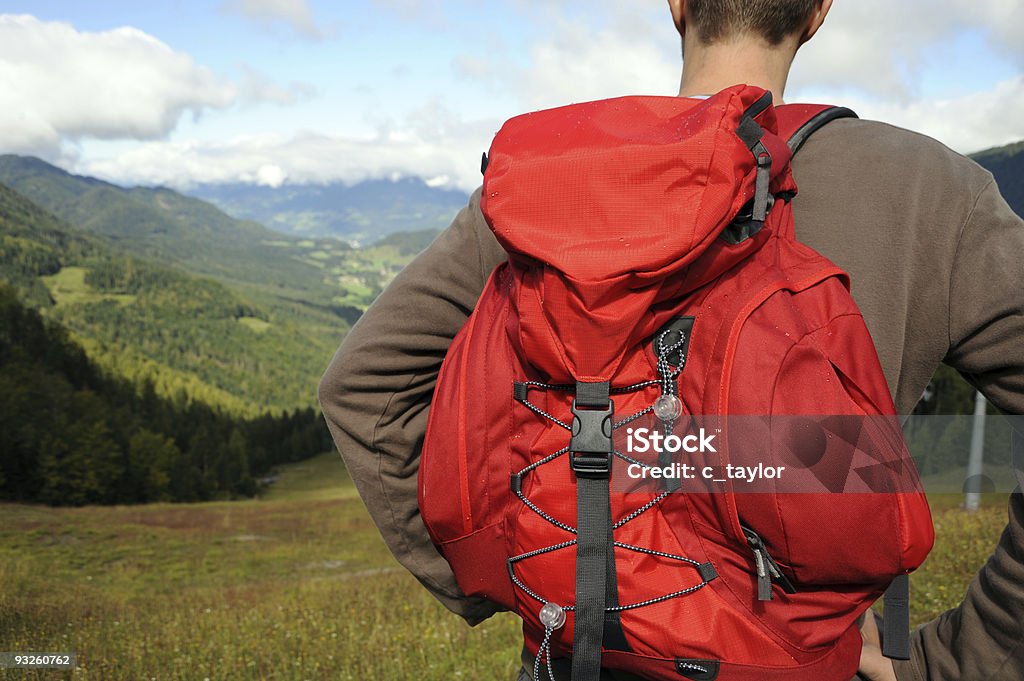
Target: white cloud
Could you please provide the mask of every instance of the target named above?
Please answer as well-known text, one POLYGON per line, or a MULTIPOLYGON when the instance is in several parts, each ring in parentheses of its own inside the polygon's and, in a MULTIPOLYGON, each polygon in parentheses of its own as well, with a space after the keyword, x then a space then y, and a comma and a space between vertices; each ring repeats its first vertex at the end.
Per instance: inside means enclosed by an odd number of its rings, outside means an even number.
MULTIPOLYGON (((594 25, 568 13, 573 5, 561 5, 551 0, 515 0, 527 9, 530 17, 545 28, 538 28, 538 37, 531 44, 513 47, 517 57, 525 53, 527 61, 510 57, 509 50, 490 51, 485 57, 476 52, 457 55, 451 62, 456 77, 479 82, 482 87, 514 95, 525 109, 537 109, 628 94, 649 94, 672 95, 678 91, 680 70, 679 48, 675 39, 659 40, 663 33, 647 8, 635 2, 604 6, 593 10, 608 20, 606 26, 594 25)), ((672 32, 667 5, 663 12, 668 29, 672 32)))
POLYGON ((460 54, 453 58, 452 63, 452 67, 457 76, 463 77, 471 80, 484 81, 488 80, 494 73, 494 66, 491 59, 484 56, 478 55, 460 54))
MULTIPOLYGON (((1017 0, 950 0, 955 10, 954 16, 959 25, 977 26, 986 31, 991 42, 1008 55, 1016 59, 1018 65, 1024 65, 1024 40, 1021 35, 1024 30, 1024 4, 1017 0)), ((927 5, 922 9, 927 9, 927 5)))
MULTIPOLYGON (((415 24, 421 27, 427 27, 432 30, 443 30, 450 27, 448 12, 454 3, 449 0, 373 0, 373 4, 386 10, 400 21, 415 24)), ((461 14, 466 14, 466 6, 454 9, 461 14)), ((482 7, 485 3, 478 3, 472 10, 482 7)))
POLYGON ((917 95, 924 68, 940 69, 958 57, 950 48, 952 42, 970 32, 978 33, 984 43, 996 53, 1024 66, 1024 4, 1017 0, 947 0, 938 3, 933 0, 847 0, 835 3, 823 28, 814 39, 803 48, 794 66, 792 82, 802 86, 835 87, 838 83, 884 99, 908 99, 917 95))
POLYGON ((955 98, 935 100, 917 100, 899 103, 849 99, 842 102, 855 110, 863 118, 883 121, 928 135, 963 153, 969 153, 1018 141, 1024 136, 1024 76, 997 83, 995 88, 955 98))
POLYGON ((376 4, 391 10, 403 18, 411 20, 420 18, 436 4, 424 1, 426 0, 375 0, 376 4))
POLYGON ((260 102, 291 104, 313 97, 315 88, 299 81, 280 86, 252 67, 242 66, 237 82, 222 77, 143 31, 128 26, 100 32, 79 31, 69 23, 42 21, 30 15, 0 15, 0 152, 30 153, 51 159, 75 157, 75 144, 86 139, 115 140, 151 140, 168 136, 187 113, 198 119, 204 112, 260 102))
POLYGON ((282 185, 287 178, 287 174, 280 166, 274 165, 263 165, 257 170, 256 177, 257 184, 276 188, 282 185))
POLYGON ((373 137, 359 138, 310 132, 291 135, 267 135, 240 137, 219 142, 161 141, 141 144, 126 152, 104 159, 84 159, 65 164, 70 170, 124 184, 164 185, 185 188, 198 183, 244 182, 277 186, 283 183, 357 182, 369 178, 415 176, 431 178, 432 186, 452 186, 469 191, 480 184, 479 159, 497 129, 499 121, 467 121, 435 101, 410 116, 405 123, 385 126, 373 137))
MULTIPOLYGON (((944 61, 957 58, 947 51, 950 42, 970 31, 976 32, 991 49, 1024 65, 1024 3, 1019 0, 947 0, 937 3, 932 0, 845 0, 835 3, 824 27, 797 57, 790 83, 798 89, 827 89, 837 92, 857 92, 878 100, 910 102, 918 95, 924 69, 941 69, 944 61)), ((459 76, 516 81, 526 106, 642 91, 660 95, 677 85, 681 64, 677 37, 666 4, 628 0, 514 0, 536 29, 533 44, 517 48, 530 54, 530 66, 516 73, 493 68, 493 63, 475 54, 458 56, 453 64, 459 76)))
POLYGON ((325 37, 325 32, 320 29, 314 20, 310 9, 307 0, 226 0, 223 5, 224 9, 244 17, 259 24, 270 26, 277 24, 282 24, 290 28, 298 34, 314 40, 319 40, 325 37))
POLYGON ((529 108, 556 106, 572 101, 584 101, 628 94, 650 94, 673 95, 678 91, 680 68, 677 56, 674 62, 655 41, 637 41, 623 31, 612 28, 595 31, 585 26, 565 21, 552 39, 530 46, 530 66, 517 74, 516 88, 521 98, 529 108))
POLYGON ((834 87, 838 84, 878 97, 893 99, 906 99, 914 94, 927 49, 945 36, 954 25, 947 12, 927 10, 922 0, 856 0, 835 3, 823 27, 813 40, 803 47, 794 64, 791 83, 800 86, 834 87))
POLYGON ((293 81, 284 86, 277 84, 266 75, 248 66, 242 66, 239 88, 242 99, 253 102, 270 102, 279 104, 288 105, 312 98, 316 95, 316 88, 309 84, 297 81, 293 81))
POLYGON ((152 139, 167 135, 187 111, 198 117, 204 110, 228 107, 236 97, 235 87, 194 62, 188 55, 171 50, 167 45, 137 29, 124 27, 98 33, 80 32, 68 23, 41 21, 31 16, 0 15, 0 148, 52 156, 59 152, 62 140, 86 138, 113 139, 121 138, 152 139))
POLYGON ((861 0, 836 2, 821 32, 798 53, 790 80, 790 98, 808 101, 831 101, 852 107, 864 118, 880 120, 930 135, 960 152, 967 153, 1024 139, 1024 78, 1020 76, 994 83, 983 69, 977 70, 975 84, 960 83, 956 89, 974 90, 966 94, 948 95, 925 94, 921 85, 926 71, 947 73, 958 59, 982 65, 1001 58, 1024 67, 1024 41, 1020 40, 1024 24, 1024 4, 1016 0, 947 0, 941 4, 925 0, 861 0), (978 44, 992 49, 992 55, 960 54, 952 47, 970 33, 979 37, 978 44))

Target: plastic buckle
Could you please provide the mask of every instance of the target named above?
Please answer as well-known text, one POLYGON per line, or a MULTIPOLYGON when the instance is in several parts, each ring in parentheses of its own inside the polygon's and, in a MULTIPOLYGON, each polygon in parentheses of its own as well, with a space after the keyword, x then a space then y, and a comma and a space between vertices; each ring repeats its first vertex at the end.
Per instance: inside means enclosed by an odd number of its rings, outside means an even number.
POLYGON ((570 447, 570 466, 578 476, 591 477, 605 477, 610 475, 613 449, 612 434, 612 416, 614 412, 614 403, 609 398, 607 408, 585 409, 577 407, 577 400, 573 401, 572 409, 573 417, 570 447))

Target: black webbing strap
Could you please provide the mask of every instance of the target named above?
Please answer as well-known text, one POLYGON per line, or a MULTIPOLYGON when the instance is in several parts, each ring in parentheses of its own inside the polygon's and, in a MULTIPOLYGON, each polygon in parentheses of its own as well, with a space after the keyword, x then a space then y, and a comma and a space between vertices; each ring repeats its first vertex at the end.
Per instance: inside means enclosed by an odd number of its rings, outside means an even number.
POLYGON ((605 610, 603 633, 603 649, 629 652, 632 650, 627 640, 622 626, 620 612, 616 610, 611 612, 608 608, 619 606, 615 557, 613 541, 613 522, 610 506, 607 521, 607 543, 608 547, 606 567, 605 610))
POLYGON ((772 163, 772 156, 763 143, 765 130, 753 119, 772 103, 771 92, 766 92, 758 101, 745 112, 735 133, 745 145, 750 149, 755 161, 756 172, 755 189, 752 212, 752 220, 754 224, 752 231, 756 233, 764 223, 769 209, 770 182, 772 163))
POLYGON ((607 576, 611 546, 610 470, 612 457, 610 424, 612 403, 609 397, 610 383, 578 383, 576 387, 576 399, 573 406, 573 442, 579 448, 570 452, 573 469, 576 473, 577 503, 576 595, 572 671, 572 681, 596 681, 600 675, 607 592, 607 576), (587 413, 592 409, 599 414, 607 414, 607 444, 604 444, 605 427, 587 413), (600 426, 601 432, 592 432, 600 426))
POLYGON ((602 408, 607 407, 609 402, 610 386, 608 382, 594 383, 577 382, 575 392, 575 400, 577 405, 587 408, 602 408))
POLYGON ((882 650, 884 656, 893 659, 906 660, 910 659, 910 647, 909 636, 910 632, 909 613, 909 576, 905 574, 895 577, 884 594, 883 615, 882 650))
POLYGON ((787 143, 793 155, 797 153, 810 136, 829 122, 842 118, 858 118, 857 114, 848 108, 844 107, 831 107, 820 112, 804 123, 789 139, 787 143))

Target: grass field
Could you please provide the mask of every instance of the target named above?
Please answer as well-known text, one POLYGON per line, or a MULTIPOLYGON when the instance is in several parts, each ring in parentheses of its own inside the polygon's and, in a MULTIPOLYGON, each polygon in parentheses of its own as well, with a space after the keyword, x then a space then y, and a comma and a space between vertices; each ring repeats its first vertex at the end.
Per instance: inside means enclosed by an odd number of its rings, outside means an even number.
POLYGON ((365 511, 336 454, 326 454, 284 470, 266 498, 251 501, 192 504, 70 508, 0 505, 0 651, 74 651, 81 666, 76 672, 0 670, 0 678, 129 680, 164 679, 396 680, 513 678, 519 649, 517 620, 507 615, 472 629, 442 608, 391 557, 365 511))
MULTIPOLYGON (((178 680, 231 679, 402 681, 469 679, 514 680, 519 648, 518 621, 506 613, 472 630, 436 603, 390 556, 334 453, 284 468, 268 494, 259 500, 178 505, 59 508, 0 504, 0 651, 76 651, 80 666, 76 671, 0 670, 0 679, 178 680)), ((957 603, 972 575, 989 554, 1006 522, 1005 496, 991 495, 976 515, 958 511, 959 496, 933 498, 938 546, 913 582, 914 619, 920 622, 957 603)))
POLYGON ((127 294, 108 294, 97 292, 84 280, 89 269, 82 267, 65 267, 53 275, 40 277, 58 306, 100 302, 106 300, 112 300, 123 305, 129 304, 135 300, 136 296, 127 294))

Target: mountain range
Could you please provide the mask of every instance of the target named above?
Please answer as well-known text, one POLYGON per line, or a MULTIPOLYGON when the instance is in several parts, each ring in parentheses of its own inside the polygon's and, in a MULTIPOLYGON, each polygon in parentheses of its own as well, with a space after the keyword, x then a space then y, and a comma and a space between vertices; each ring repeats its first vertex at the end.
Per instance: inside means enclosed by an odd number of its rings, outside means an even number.
POLYGON ((1024 216, 1024 140, 1017 143, 980 152, 972 156, 978 163, 993 173, 1003 196, 1018 215, 1024 216))
POLYGON ((274 232, 255 222, 235 219, 206 202, 163 188, 124 188, 92 178, 72 175, 34 157, 0 156, 0 278, 16 287, 20 298, 68 331, 99 366, 117 376, 152 383, 160 396, 172 398, 184 396, 244 415, 314 406, 317 379, 347 329, 389 280, 437 233, 392 234, 378 245, 358 250, 335 238, 301 239, 274 232))
POLYGON ((342 238, 354 244, 367 244, 391 233, 429 229, 441 229, 447 226, 455 212, 467 204, 468 194, 458 190, 430 186, 423 179, 413 177, 394 180, 382 179, 367 180, 350 186, 339 182, 322 184, 286 184, 276 187, 247 184, 201 185, 188 192, 192 196, 212 202, 226 212, 237 217, 254 220, 281 232, 313 237, 333 236, 342 238))

